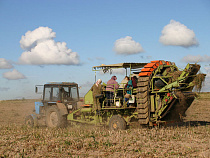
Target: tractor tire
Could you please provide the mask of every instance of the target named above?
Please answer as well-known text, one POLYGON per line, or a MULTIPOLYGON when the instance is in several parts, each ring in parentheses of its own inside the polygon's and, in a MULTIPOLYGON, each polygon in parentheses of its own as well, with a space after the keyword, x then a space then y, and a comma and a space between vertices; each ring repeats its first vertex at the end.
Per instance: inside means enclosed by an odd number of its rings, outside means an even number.
POLYGON ((65 116, 67 115, 61 115, 60 111, 59 110, 56 106, 51 106, 47 108, 46 113, 46 125, 51 128, 55 128, 64 127, 66 126, 66 121, 67 121, 65 116))
POLYGON ((124 119, 125 118, 123 118, 119 115, 113 115, 110 120, 109 123, 109 129, 112 130, 125 130, 126 128, 126 123, 124 119))
POLYGON ((32 116, 31 115, 27 115, 29 116, 26 116, 25 121, 25 125, 29 127, 34 127, 34 120, 32 116))

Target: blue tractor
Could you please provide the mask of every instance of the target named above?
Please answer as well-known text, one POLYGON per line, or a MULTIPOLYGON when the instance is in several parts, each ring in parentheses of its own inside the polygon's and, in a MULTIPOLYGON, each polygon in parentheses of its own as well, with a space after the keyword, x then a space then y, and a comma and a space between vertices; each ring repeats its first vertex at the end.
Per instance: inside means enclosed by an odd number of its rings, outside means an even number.
MULTIPOLYGON (((71 113, 71 111, 75 111, 77 108, 77 102, 79 101, 79 97, 78 84, 74 82, 51 82, 53 83, 48 83, 44 85, 43 92, 43 98, 41 102, 35 102, 35 112, 25 118, 25 124, 32 127, 36 126, 42 122, 48 126, 49 127, 62 127, 66 126, 67 120, 67 114, 71 113)), ((36 93, 38 93, 38 90, 39 86, 36 86, 36 93)))

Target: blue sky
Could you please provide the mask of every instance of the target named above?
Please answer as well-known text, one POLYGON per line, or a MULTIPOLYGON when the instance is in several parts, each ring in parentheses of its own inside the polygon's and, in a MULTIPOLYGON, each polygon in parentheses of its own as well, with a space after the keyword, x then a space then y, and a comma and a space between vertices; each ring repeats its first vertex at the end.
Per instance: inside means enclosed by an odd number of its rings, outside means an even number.
MULTIPOLYGON (((91 68, 96 65, 129 62, 149 62, 153 60, 168 60, 176 63, 177 67, 184 68, 188 62, 192 63, 197 62, 202 66, 201 71, 207 74, 205 86, 202 91, 210 91, 210 4, 210 0, 178 0, 174 1, 152 0, 123 0, 119 1, 103 0, 79 0, 75 1, 71 0, 32 0, 28 1, 24 0, 0 0, 0 96, 0 100, 10 99, 33 98, 40 97, 34 93, 35 85, 53 81, 77 82, 82 87, 81 91, 81 95, 85 94, 94 82, 94 73, 91 68)), ((97 74, 105 83, 112 76, 97 74)), ((124 76, 116 72, 118 79, 118 83, 124 76)))

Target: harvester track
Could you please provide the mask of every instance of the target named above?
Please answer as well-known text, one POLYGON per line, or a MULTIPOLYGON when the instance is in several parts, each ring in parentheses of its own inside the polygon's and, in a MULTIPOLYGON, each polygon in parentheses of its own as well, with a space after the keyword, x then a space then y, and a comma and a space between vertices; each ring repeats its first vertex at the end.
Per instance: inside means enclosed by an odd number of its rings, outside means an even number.
POLYGON ((159 65, 171 65, 171 62, 160 60, 156 60, 158 61, 152 61, 146 65, 144 67, 139 74, 139 76, 137 86, 137 92, 136 96, 137 106, 137 110, 139 122, 141 124, 148 124, 150 120, 150 106, 151 108, 150 101, 150 93, 151 85, 150 83, 152 78, 154 74, 153 73, 159 65))
POLYGON ((149 108, 150 103, 149 96, 149 89, 150 77, 146 76, 141 76, 138 78, 137 89, 136 99, 137 103, 137 109, 139 121, 140 124, 147 124, 149 121, 149 111, 150 113, 149 108))

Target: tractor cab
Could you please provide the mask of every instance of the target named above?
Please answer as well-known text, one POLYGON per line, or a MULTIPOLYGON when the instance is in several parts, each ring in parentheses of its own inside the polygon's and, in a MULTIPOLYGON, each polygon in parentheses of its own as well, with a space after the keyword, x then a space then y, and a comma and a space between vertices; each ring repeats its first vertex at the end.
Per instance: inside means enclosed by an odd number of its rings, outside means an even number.
MULTIPOLYGON (((77 84, 73 82, 52 82, 44 85, 43 94, 43 101, 42 99, 43 104, 56 103, 56 102, 61 103, 75 103, 79 101, 79 97, 78 84, 77 84)), ((36 86, 36 92, 38 93, 39 86, 36 86)))

